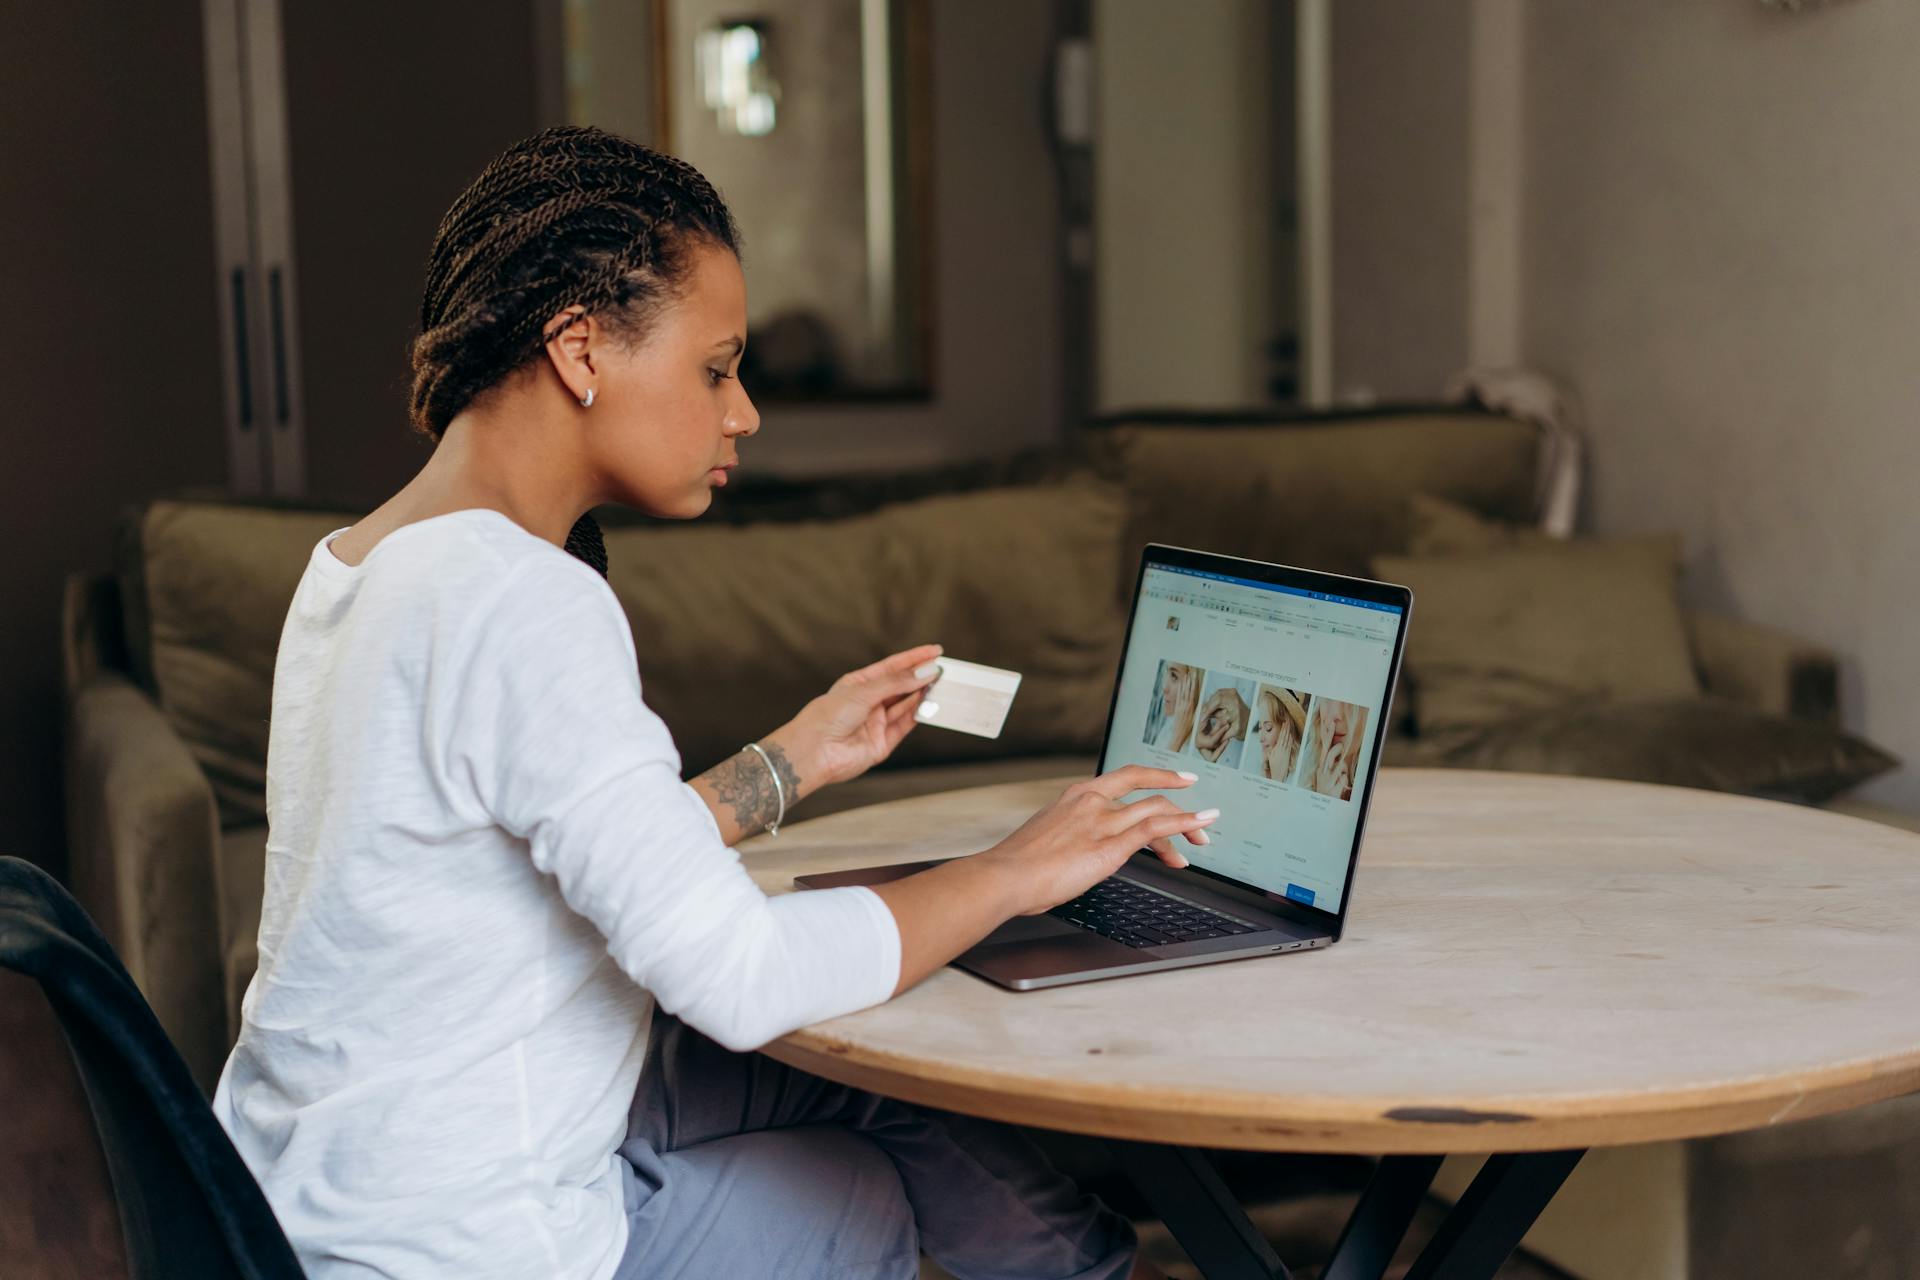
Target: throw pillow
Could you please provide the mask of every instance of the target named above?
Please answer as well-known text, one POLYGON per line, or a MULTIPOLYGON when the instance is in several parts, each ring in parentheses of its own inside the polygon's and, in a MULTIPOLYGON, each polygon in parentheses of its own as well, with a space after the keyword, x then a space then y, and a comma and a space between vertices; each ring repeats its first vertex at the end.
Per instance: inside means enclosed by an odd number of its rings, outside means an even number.
MULTIPOLYGON (((1426 493, 1411 494, 1407 504, 1407 552, 1414 556, 1484 551, 1509 546, 1550 545, 1560 540, 1534 527, 1491 519, 1451 501, 1426 493)), ((1404 665, 1393 698, 1393 720, 1402 733, 1412 733, 1417 725, 1416 699, 1404 665)))
POLYGON ((1478 411, 1388 413, 1239 425, 1141 423, 1113 427, 1099 437, 1132 505, 1123 553, 1123 592, 1131 588, 1140 548, 1152 541, 1340 573, 1366 575, 1369 556, 1407 547, 1408 497, 1417 492, 1437 493, 1495 515, 1524 520, 1533 510, 1540 443, 1537 428, 1517 420, 1478 411))
POLYGON ((1416 556, 1478 552, 1511 547, 1533 547, 1558 545, 1566 542, 1536 527, 1491 519, 1449 500, 1426 493, 1411 495, 1408 504, 1408 554, 1416 556))
POLYGON ((1112 602, 1126 505, 1115 487, 1079 478, 1063 483, 941 495, 839 520, 765 521, 736 526, 694 524, 606 529, 611 584, 629 616, 648 702, 670 726, 688 775, 699 773, 785 721, 841 674, 917 643, 940 642, 952 656, 1022 671, 1024 679, 1000 738, 990 740, 919 726, 907 737, 889 763, 922 763, 1099 749, 1124 621, 1112 602))
POLYGON ((1445 733, 1595 701, 1686 696, 1700 692, 1676 595, 1679 545, 1672 536, 1559 542, 1466 554, 1375 558, 1377 576, 1412 587, 1416 599, 1405 666, 1416 695, 1416 713, 1421 733, 1445 733))

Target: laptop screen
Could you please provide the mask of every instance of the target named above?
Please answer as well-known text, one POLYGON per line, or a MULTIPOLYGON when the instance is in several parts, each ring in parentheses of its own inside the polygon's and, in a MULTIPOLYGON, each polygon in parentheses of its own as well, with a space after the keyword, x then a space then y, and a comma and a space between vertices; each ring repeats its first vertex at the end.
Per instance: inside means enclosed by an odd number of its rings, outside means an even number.
POLYGON ((1205 847, 1175 841, 1194 866, 1332 914, 1341 908, 1403 614, 1394 605, 1150 560, 1144 567, 1106 743, 1103 771, 1132 763, 1196 772, 1200 781, 1168 794, 1186 809, 1220 808, 1205 847))

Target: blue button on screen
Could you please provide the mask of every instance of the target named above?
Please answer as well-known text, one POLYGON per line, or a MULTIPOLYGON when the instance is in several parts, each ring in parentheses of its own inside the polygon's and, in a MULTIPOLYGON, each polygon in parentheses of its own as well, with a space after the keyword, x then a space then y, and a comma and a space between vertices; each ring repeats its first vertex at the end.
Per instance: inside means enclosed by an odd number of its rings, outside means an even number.
POLYGON ((1311 906, 1315 899, 1314 891, 1295 884, 1289 883, 1286 888, 1285 894, 1288 899, 1300 902, 1311 906))

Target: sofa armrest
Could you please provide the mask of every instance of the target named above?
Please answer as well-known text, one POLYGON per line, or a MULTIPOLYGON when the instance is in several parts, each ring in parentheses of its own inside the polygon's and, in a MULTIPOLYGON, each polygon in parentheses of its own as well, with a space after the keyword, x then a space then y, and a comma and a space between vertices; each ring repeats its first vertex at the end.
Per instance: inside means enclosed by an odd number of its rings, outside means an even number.
POLYGON ((211 1094, 227 1051, 215 878, 219 826, 214 797, 206 777, 152 699, 121 672, 96 668, 68 691, 65 713, 64 776, 72 886, 76 895, 114 947, 202 1088, 211 1094))
POLYGON ((1837 726, 1840 719, 1837 658, 1831 651, 1790 633, 1748 621, 1697 610, 1685 610, 1685 620, 1695 664, 1706 691, 1773 713, 1837 726))
POLYGON ((61 627, 61 652, 64 689, 70 694, 86 679, 101 669, 129 671, 118 585, 111 575, 71 574, 65 580, 61 627))

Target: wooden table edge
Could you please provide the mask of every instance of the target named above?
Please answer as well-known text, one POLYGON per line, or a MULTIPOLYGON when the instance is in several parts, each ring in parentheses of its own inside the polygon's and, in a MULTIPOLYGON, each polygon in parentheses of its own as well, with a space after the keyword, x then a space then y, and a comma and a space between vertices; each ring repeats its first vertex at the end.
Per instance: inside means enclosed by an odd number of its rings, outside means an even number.
MULTIPOLYGON (((1119 1084, 1090 1084, 969 1067, 951 1067, 859 1044, 827 1030, 801 1029, 761 1049, 775 1059, 832 1080, 907 1101, 1002 1121, 1103 1137, 1249 1150, 1374 1154, 1437 1154, 1539 1151, 1710 1137, 1810 1119, 1920 1091, 1920 1047, 1785 1074, 1668 1090, 1519 1097, 1472 1109, 1426 1104, 1418 1097, 1328 1099, 1220 1090, 1197 1090, 1170 1100, 1166 1091, 1119 1084)), ((1402 777, 1515 779, 1513 772, 1400 765, 1382 769, 1402 777)), ((1088 775, 1064 774, 1054 777, 987 783, 939 794, 946 798, 1017 788, 1063 787, 1088 775)), ((1633 780, 1520 774, 1526 781, 1568 782, 1611 789, 1693 790, 1633 780)), ((810 820, 828 823, 854 811, 869 814, 927 803, 929 796, 908 796, 810 820)), ((1865 818, 1825 811, 1828 818, 1886 832, 1865 818)), ((1714 792, 1712 799, 1767 806, 1778 802, 1714 792)))
POLYGON ((998 1121, 1101 1137, 1224 1149, 1349 1154, 1475 1154, 1616 1146, 1714 1136, 1809 1119, 1920 1091, 1920 1050, 1892 1059, 1850 1063, 1807 1073, 1655 1094, 1602 1094, 1514 1100, 1509 1109, 1424 1106, 1415 1098, 1326 1100, 1203 1090, 1170 1101, 1164 1093, 1117 1085, 1082 1084, 965 1069, 934 1076, 917 1060, 857 1046, 827 1033, 802 1029, 760 1050, 782 1063, 837 1082, 916 1104, 998 1121))

